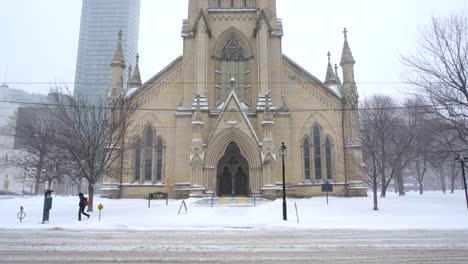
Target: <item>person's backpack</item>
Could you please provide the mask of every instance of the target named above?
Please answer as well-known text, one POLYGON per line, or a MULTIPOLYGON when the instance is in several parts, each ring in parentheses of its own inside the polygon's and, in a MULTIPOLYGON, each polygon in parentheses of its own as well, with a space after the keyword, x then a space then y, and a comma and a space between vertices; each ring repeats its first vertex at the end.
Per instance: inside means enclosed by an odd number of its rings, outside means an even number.
POLYGON ((86 206, 88 205, 88 199, 89 198, 85 197, 83 199, 83 205, 86 206))

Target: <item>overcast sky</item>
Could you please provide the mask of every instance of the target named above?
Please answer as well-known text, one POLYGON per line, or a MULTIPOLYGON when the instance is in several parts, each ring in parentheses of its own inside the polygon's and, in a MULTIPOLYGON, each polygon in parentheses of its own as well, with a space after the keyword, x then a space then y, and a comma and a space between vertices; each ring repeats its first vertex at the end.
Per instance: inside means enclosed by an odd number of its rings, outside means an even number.
MULTIPOLYGON (((284 32, 283 43, 283 52, 322 81, 325 76, 328 50, 332 53, 332 63, 339 63, 343 42, 343 28, 347 26, 350 45, 356 62, 356 78, 360 95, 364 97, 376 93, 383 93, 402 97, 407 91, 401 83, 401 75, 404 70, 398 58, 416 47, 418 26, 426 24, 430 21, 432 15, 443 16, 468 8, 468 0, 324 0, 320 1, 302 0, 277 0, 278 17, 283 19, 284 32)), ((46 93, 51 83, 67 83, 73 88, 78 43, 81 8, 81 0, 0 0, 0 82, 4 82, 6 73, 10 88, 17 88, 36 93, 46 93)), ((187 0, 142 0, 139 48, 141 73, 144 81, 150 78, 182 53, 182 40, 180 36, 182 21, 187 15, 187 0)))

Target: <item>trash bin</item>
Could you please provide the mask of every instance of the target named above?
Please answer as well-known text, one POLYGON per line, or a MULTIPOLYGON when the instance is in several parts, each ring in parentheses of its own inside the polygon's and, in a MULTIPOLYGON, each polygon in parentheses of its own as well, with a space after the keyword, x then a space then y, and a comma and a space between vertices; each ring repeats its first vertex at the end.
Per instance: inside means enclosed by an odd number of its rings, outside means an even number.
POLYGON ((49 219, 50 211, 52 208, 52 199, 51 193, 54 191, 52 190, 45 190, 44 198, 43 213, 43 217, 42 224, 46 223, 44 222, 49 222, 49 219))

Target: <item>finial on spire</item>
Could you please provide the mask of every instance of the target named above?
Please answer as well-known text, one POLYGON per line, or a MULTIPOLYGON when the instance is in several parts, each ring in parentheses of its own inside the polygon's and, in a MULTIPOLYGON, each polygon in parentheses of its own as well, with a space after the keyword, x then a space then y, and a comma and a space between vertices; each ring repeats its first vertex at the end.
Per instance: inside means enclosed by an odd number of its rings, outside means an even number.
POLYGON ((122 30, 119 30, 117 48, 114 54, 114 55, 111 66, 119 66, 123 68, 125 68, 125 62, 123 53, 122 48, 122 34, 123 36, 122 30))
POLYGON ((234 77, 231 77, 230 82, 229 80, 230 86, 230 90, 232 93, 235 89, 235 87, 236 81, 234 77))
POLYGON ((200 100, 201 96, 200 95, 196 95, 195 100, 195 110, 192 115, 192 121, 201 121, 202 119, 200 115, 201 113, 200 100))
POLYGON ((131 64, 128 68, 128 81, 130 81, 132 73, 132 68, 131 64))
POLYGON ((344 36, 344 43, 343 47, 342 56, 340 64, 342 66, 346 64, 355 64, 355 62, 348 42, 347 35, 348 32, 346 28, 345 27, 343 32, 344 36))
POLYGON ((337 84, 341 84, 341 81, 339 77, 338 70, 338 66, 336 63, 334 67, 335 72, 336 82, 337 84))
POLYGON ((324 83, 327 85, 335 85, 336 83, 336 74, 333 70, 333 68, 331 62, 331 55, 330 50, 327 54, 328 58, 328 62, 326 75, 324 83))
POLYGON ((139 57, 140 59, 139 53, 137 53, 136 58, 136 62, 138 65, 139 61, 139 57))

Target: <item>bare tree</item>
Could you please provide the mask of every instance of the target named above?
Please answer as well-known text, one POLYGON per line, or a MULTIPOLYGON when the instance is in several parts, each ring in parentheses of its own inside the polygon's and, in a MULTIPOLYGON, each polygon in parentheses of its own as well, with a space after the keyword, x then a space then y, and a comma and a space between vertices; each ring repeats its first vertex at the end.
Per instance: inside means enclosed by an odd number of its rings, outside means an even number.
POLYGON ((375 159, 370 165, 368 161, 365 161, 367 170, 372 170, 377 169, 381 182, 382 197, 385 197, 386 190, 392 179, 392 177, 388 177, 387 173, 388 171, 389 141, 390 134, 392 130, 392 123, 395 117, 394 109, 396 105, 391 97, 379 95, 375 95, 364 102, 364 106, 361 112, 362 123, 367 125, 363 127, 362 136, 363 140, 368 142, 364 144, 373 144, 368 146, 364 146, 364 158, 369 156, 366 151, 370 151, 374 152, 370 156, 375 159), (367 149, 367 147, 372 147, 372 149, 367 149))
POLYGON ((100 101, 94 102, 83 96, 77 96, 73 97, 70 92, 66 89, 57 88, 51 95, 53 106, 51 114, 61 126, 59 141, 59 145, 68 152, 71 158, 79 167, 81 176, 88 181, 88 188, 89 202, 88 211, 93 211, 93 205, 94 189, 97 182, 101 179, 103 175, 110 172, 113 163, 119 158, 123 145, 125 132, 129 123, 129 121, 135 108, 126 106, 124 98, 111 102, 100 101))
POLYGON ((379 126, 376 125, 379 121, 380 112, 376 111, 376 109, 372 109, 373 101, 367 100, 364 103, 360 112, 360 120, 361 140, 363 147, 364 165, 365 163, 364 171, 366 176, 364 179, 367 184, 372 188, 373 196, 373 210, 378 210, 378 188, 382 182, 382 176, 380 168, 382 167, 381 152, 381 139, 379 135, 382 131, 378 130, 379 126))
POLYGON ((407 167, 412 177, 414 178, 418 185, 420 194, 423 194, 424 190, 424 179, 430 167, 431 162, 436 159, 440 150, 440 145, 438 144, 436 139, 437 133, 440 129, 440 124, 431 118, 431 115, 426 110, 426 104, 421 98, 415 97, 407 100, 405 103, 405 111, 410 120, 410 128, 412 131, 413 139, 407 154, 408 165, 407 167))
POLYGON ((468 141, 468 91, 467 87, 468 75, 468 19, 466 13, 458 13, 446 18, 439 18, 433 17, 431 23, 424 27, 420 28, 419 45, 418 49, 410 55, 403 56, 402 60, 410 72, 406 78, 409 83, 418 88, 426 99, 432 106, 429 110, 438 118, 446 121, 447 129, 454 130, 460 140, 466 144, 468 141))
POLYGON ((413 139, 413 133, 410 128, 414 120, 402 110, 398 106, 390 96, 375 95, 364 102, 361 113, 362 131, 362 139, 364 147, 364 154, 366 166, 366 172, 369 177, 368 182, 374 189, 378 183, 381 188, 381 196, 385 197, 389 186, 392 181, 396 182, 396 186, 400 195, 404 195, 403 171, 407 165, 406 155, 413 139))
POLYGON ((56 124, 46 115, 47 111, 46 106, 41 106, 37 107, 22 107, 19 111, 22 115, 17 114, 11 117, 7 124, 0 129, 2 135, 15 138, 15 148, 20 149, 26 153, 25 155, 19 155, 11 159, 10 166, 14 167, 23 168, 28 171, 27 178, 23 175, 23 180, 25 185, 33 184, 33 193, 38 194, 40 184, 45 182, 44 172, 49 165, 51 151, 54 147, 56 142, 56 124))
POLYGON ((396 115, 392 123, 393 127, 389 137, 390 144, 389 145, 388 159, 389 169, 389 179, 393 178, 395 180, 398 193, 401 196, 405 195, 405 188, 403 175, 406 167, 408 166, 407 154, 411 146, 414 139, 413 127, 415 121, 411 115, 408 115, 408 111, 401 111, 401 108, 396 111, 396 115))

